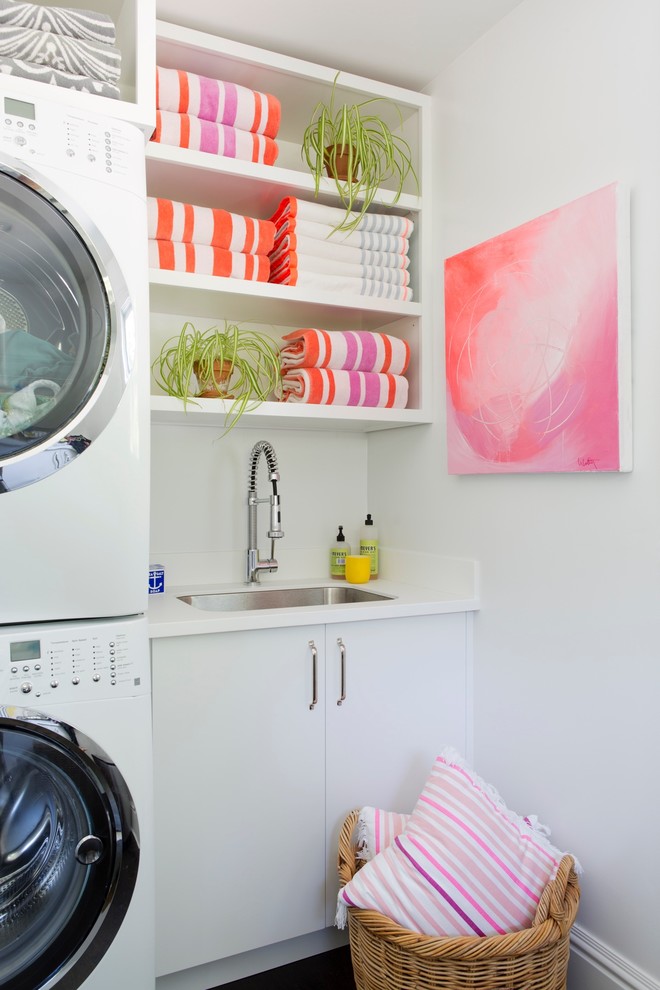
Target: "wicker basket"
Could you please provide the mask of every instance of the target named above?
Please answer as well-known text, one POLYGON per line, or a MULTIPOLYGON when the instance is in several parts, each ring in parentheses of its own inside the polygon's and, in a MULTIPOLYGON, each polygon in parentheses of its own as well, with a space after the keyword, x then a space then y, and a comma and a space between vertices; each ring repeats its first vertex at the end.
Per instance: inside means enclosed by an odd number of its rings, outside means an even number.
MULTIPOLYGON (((437 937, 422 935, 403 928, 375 911, 348 909, 348 924, 353 971, 357 990, 565 990, 569 948, 569 934, 579 906, 580 890, 572 856, 565 856, 561 862, 556 879, 545 888, 532 927, 510 934, 482 937, 475 936, 437 937)), ((351 879, 361 864, 355 857, 354 831, 358 816, 357 810, 347 815, 339 839, 338 865, 340 884, 344 885, 351 879)))

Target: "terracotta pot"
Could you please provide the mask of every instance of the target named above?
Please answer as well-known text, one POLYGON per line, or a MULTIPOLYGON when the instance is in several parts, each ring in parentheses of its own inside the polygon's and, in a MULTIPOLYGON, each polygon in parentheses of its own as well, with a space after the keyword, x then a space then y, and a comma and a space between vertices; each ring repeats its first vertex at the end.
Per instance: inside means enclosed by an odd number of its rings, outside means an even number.
POLYGON ((197 395, 204 398, 234 398, 227 393, 227 384, 233 368, 232 362, 227 360, 223 361, 216 360, 213 367, 214 377, 205 379, 199 374, 198 362, 194 363, 193 368, 200 390, 197 395))
MULTIPOLYGON (((342 181, 348 181, 348 153, 344 153, 342 149, 337 149, 337 153, 333 160, 332 156, 335 147, 331 145, 325 148, 324 162, 327 173, 329 177, 342 181)), ((355 155, 355 150, 353 150, 353 166, 352 181, 356 181, 358 174, 358 164, 355 155)))

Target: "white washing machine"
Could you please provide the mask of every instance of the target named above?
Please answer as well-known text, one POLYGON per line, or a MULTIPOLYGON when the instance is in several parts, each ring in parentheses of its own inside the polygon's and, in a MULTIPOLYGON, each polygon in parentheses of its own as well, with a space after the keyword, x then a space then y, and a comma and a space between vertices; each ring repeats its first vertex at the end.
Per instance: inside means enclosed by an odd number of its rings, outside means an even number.
POLYGON ((147 620, 143 615, 123 619, 6 626, 0 630, 0 984, 14 990, 154 990, 154 943, 151 707, 147 620))
POLYGON ((144 138, 137 126, 71 108, 47 96, 31 102, 0 94, 0 513, 1 525, 0 624, 134 614, 146 610, 148 579, 148 283, 144 138))

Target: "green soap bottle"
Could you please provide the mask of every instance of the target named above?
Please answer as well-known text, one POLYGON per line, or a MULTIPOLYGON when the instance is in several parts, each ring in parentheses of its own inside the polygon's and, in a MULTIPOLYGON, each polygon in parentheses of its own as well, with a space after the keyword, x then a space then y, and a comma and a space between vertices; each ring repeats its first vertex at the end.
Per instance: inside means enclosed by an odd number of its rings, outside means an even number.
POLYGON ((345 579, 345 561, 346 557, 351 551, 343 532, 343 526, 339 525, 335 544, 330 551, 330 574, 332 579, 345 579))
POLYGON ((369 555, 371 560, 370 575, 371 579, 378 577, 379 569, 379 554, 378 533, 373 521, 371 514, 367 514, 360 538, 360 554, 364 554, 369 555))

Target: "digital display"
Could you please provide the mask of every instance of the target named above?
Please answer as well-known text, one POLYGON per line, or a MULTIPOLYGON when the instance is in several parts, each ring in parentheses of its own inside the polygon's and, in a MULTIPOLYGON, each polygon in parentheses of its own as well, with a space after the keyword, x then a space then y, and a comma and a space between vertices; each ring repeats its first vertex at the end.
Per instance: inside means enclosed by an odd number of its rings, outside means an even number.
POLYGON ((31 640, 29 641, 18 641, 10 643, 10 658, 12 662, 19 662, 39 659, 41 656, 40 640, 31 640))
POLYGON ((11 114, 31 120, 35 120, 35 105, 27 102, 8 97, 5 97, 4 102, 5 113, 11 114))

